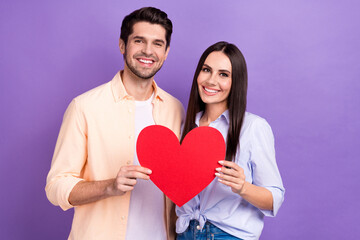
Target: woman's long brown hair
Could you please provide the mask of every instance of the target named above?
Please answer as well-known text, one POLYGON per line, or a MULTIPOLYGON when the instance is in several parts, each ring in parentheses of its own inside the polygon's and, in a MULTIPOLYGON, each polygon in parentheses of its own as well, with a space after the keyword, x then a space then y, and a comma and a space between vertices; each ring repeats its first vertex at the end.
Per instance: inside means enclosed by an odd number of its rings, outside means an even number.
POLYGON ((229 128, 226 141, 226 160, 233 161, 234 159, 239 145, 240 133, 246 109, 247 101, 247 69, 245 59, 240 50, 233 44, 222 41, 212 45, 205 50, 198 63, 194 76, 188 104, 186 119, 181 139, 182 142, 187 133, 196 127, 195 122, 196 114, 201 111, 205 111, 205 104, 200 98, 197 79, 205 61, 209 54, 215 51, 222 51, 229 59, 232 66, 232 80, 231 89, 227 101, 229 113, 229 128))

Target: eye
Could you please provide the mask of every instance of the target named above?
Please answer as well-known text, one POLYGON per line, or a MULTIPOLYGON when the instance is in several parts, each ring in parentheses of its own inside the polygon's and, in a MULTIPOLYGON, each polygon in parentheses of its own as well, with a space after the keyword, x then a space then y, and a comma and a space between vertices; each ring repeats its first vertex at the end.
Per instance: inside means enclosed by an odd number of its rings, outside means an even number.
POLYGON ((163 43, 159 42, 155 42, 154 44, 156 45, 154 46, 161 47, 163 46, 163 43))
POLYGON ((144 41, 140 39, 135 39, 134 42, 137 43, 142 43, 144 41))
POLYGON ((210 72, 210 69, 206 67, 203 67, 202 70, 204 72, 210 72))
POLYGON ((229 74, 225 73, 220 73, 220 76, 223 77, 229 77, 229 74))

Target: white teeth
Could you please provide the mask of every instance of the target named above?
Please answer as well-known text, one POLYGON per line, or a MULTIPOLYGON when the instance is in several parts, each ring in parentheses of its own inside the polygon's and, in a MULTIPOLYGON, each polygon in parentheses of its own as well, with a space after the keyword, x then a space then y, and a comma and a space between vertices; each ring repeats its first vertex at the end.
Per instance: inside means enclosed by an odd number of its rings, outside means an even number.
POLYGON ((150 60, 139 59, 140 62, 148 64, 152 63, 152 61, 150 60))
POLYGON ((216 93, 219 91, 215 90, 212 90, 205 87, 204 88, 205 90, 210 93, 216 93))

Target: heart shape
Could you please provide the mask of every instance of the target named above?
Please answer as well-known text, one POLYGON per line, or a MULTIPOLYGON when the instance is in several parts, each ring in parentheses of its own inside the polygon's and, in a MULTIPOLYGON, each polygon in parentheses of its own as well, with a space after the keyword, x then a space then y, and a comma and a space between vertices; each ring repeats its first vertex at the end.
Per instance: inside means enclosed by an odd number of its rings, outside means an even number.
POLYGON ((225 159, 225 142, 221 133, 213 127, 198 127, 189 132, 185 137, 181 145, 175 134, 169 129, 163 126, 157 125, 153 125, 145 128, 141 131, 138 137, 136 149, 138 158, 141 166, 146 167, 152 170, 150 178, 156 186, 178 206, 180 207, 202 191, 215 177, 215 168, 220 166, 218 161, 225 159))

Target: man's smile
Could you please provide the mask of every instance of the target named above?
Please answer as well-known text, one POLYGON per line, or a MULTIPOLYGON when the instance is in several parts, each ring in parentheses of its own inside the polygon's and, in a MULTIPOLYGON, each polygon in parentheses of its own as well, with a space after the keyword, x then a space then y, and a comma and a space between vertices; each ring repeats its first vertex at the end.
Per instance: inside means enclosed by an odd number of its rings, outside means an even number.
POLYGON ((152 65, 155 61, 151 59, 145 58, 137 58, 137 59, 140 63, 148 65, 152 65))

